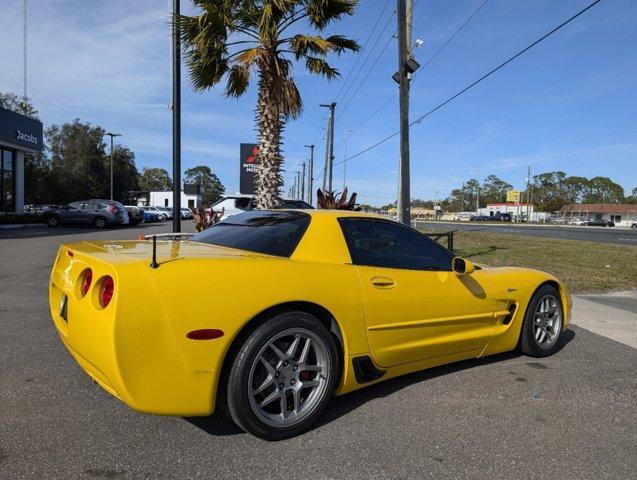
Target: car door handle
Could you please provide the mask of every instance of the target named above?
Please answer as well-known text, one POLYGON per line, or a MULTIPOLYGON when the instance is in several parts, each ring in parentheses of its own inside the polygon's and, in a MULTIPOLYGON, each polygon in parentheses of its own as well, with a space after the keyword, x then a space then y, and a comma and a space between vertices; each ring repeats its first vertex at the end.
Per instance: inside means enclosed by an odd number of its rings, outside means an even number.
POLYGON ((396 284, 395 280, 389 277, 381 276, 371 277, 371 282, 374 287, 381 289, 388 289, 395 288, 396 284))

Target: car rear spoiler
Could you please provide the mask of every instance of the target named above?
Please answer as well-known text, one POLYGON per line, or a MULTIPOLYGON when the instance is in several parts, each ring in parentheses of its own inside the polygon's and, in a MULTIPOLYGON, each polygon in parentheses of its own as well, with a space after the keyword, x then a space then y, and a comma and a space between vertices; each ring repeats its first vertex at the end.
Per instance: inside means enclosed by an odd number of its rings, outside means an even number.
POLYGON ((156 259, 156 245, 157 237, 167 240, 180 240, 189 238, 195 234, 193 233, 188 233, 172 232, 172 233, 145 235, 143 237, 144 240, 152 239, 153 243, 152 256, 151 262, 149 266, 154 269, 158 268, 159 266, 156 259))

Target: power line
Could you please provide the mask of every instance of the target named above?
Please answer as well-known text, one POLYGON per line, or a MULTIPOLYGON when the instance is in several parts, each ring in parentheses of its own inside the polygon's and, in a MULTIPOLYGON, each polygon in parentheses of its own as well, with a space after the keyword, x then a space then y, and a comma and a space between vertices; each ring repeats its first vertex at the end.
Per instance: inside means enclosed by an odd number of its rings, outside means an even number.
POLYGON ((349 71, 336 96, 334 101, 337 101, 340 95, 348 81, 351 75, 359 61, 362 57, 362 54, 365 50, 382 17, 386 9, 389 4, 390 0, 387 0, 376 21, 361 49, 359 54, 356 59, 356 60, 349 71))
POLYGON ((346 97, 354 84, 358 78, 361 72, 367 63, 371 56, 378 43, 382 37, 385 31, 389 25, 395 13, 394 10, 387 20, 383 28, 380 32, 362 64, 360 66, 357 70, 356 74, 343 94, 340 103, 344 103, 342 99, 346 97))
MULTIPOLYGON (((410 123, 410 127, 417 123, 419 123, 427 117, 457 98, 514 60, 534 47, 559 30, 586 12, 594 6, 603 0, 596 0, 583 9, 566 20, 550 31, 502 63, 485 74, 481 77, 424 114, 420 116, 410 123)), ((372 145, 340 162, 335 163, 336 166, 344 161, 348 161, 354 158, 358 157, 398 135, 401 131, 397 131, 372 145)))
MULTIPOLYGON (((434 53, 420 68, 413 76, 411 82, 411 86, 414 83, 419 73, 421 73, 438 55, 464 28, 479 12, 486 4, 490 0, 485 0, 455 31, 434 53)), ((359 126, 352 130, 351 136, 389 104, 398 95, 394 94, 389 98, 376 110, 365 119, 359 126)), ((416 1, 414 8, 417 3, 416 1)))
POLYGON ((343 108, 339 111, 339 118, 343 115, 369 76, 374 68, 377 64, 390 43, 393 39, 393 36, 391 36, 386 43, 382 49, 379 53, 376 59, 369 69, 364 77, 352 95, 343 108))

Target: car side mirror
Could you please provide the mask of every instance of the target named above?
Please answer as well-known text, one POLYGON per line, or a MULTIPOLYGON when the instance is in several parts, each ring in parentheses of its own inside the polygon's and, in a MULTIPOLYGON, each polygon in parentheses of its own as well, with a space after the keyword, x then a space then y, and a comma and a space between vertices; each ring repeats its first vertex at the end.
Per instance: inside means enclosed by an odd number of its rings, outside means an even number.
POLYGON ((470 261, 466 259, 459 257, 454 257, 452 261, 452 269, 458 276, 472 274, 475 270, 474 264, 470 261))

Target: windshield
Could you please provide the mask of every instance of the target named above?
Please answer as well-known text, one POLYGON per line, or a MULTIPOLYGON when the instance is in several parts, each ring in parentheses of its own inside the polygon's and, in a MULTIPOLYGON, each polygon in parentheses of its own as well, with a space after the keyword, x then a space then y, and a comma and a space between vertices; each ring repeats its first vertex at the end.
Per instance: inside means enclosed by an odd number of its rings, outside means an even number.
POLYGON ((251 211, 232 216, 228 219, 210 227, 192 237, 191 240, 206 243, 283 257, 291 256, 302 237, 310 221, 310 216, 304 212, 292 211, 251 211))

